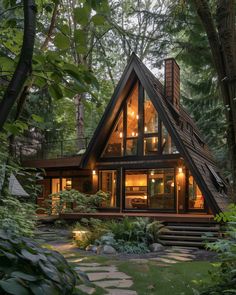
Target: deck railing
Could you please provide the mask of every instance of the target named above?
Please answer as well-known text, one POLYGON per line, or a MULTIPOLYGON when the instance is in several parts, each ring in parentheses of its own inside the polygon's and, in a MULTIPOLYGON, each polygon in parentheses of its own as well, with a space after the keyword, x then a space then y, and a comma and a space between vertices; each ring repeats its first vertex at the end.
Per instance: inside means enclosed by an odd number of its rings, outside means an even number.
POLYGON ((14 146, 15 154, 22 160, 33 160, 48 159, 52 159, 68 157, 73 157, 81 155, 84 153, 88 145, 89 141, 88 136, 83 138, 71 139, 65 140, 47 141, 34 143, 30 144, 18 144, 14 146))

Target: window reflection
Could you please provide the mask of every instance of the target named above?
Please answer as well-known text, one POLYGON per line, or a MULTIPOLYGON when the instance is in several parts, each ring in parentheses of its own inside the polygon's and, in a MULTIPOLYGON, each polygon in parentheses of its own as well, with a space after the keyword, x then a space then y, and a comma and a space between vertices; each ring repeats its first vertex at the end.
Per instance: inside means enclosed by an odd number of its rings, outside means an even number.
POLYGON ((122 112, 114 129, 110 137, 104 152, 103 155, 103 157, 115 157, 122 156, 123 154, 123 112, 122 112))
POLYGON ((126 155, 136 155, 137 153, 137 139, 135 138, 133 139, 127 139, 126 142, 126 155))
POLYGON ((162 153, 165 154, 175 154, 179 153, 176 147, 171 138, 171 137, 163 123, 162 121, 162 153))
POLYGON ((174 168, 166 168, 162 169, 137 171, 134 170, 126 171, 125 176, 125 209, 165 209, 174 210, 175 206, 175 189, 174 172, 174 168))
POLYGON ((158 115, 156 110, 154 106, 151 101, 146 92, 145 91, 144 104, 144 132, 145 134, 154 133, 158 133, 158 115))
POLYGON ((147 173, 144 171, 127 171, 125 177, 125 208, 130 209, 143 209, 147 208, 147 173))
POLYGON ((158 149, 158 137, 149 137, 144 139, 144 155, 155 155, 157 153, 158 149))
POLYGON ((138 135, 138 118, 139 120, 138 111, 138 85, 137 83, 132 91, 132 92, 127 101, 127 138, 132 137, 137 137, 138 135))
POLYGON ((174 174, 174 170, 173 168, 169 168, 167 169, 162 169, 154 170, 150 172, 148 184, 149 194, 149 204, 150 208, 163 209, 174 209, 174 199, 175 201, 174 195, 175 189, 174 174))
POLYGON ((102 207, 116 207, 116 189, 117 175, 115 170, 101 170, 103 171, 99 171, 99 189, 109 194, 109 199, 105 202, 102 203, 102 207))
POLYGON ((189 201, 189 209, 204 209, 204 198, 201 191, 195 181, 192 175, 190 173, 188 181, 189 201))

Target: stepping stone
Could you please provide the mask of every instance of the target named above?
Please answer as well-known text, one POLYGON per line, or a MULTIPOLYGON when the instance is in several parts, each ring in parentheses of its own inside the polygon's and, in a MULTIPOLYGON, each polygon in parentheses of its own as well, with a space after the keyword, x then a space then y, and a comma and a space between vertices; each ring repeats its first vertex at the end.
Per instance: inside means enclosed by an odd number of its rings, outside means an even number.
POLYGON ((98 263, 94 263, 84 262, 83 263, 79 263, 80 266, 95 267, 102 266, 102 265, 98 263))
POLYGON ((67 259, 67 257, 65 257, 69 263, 79 263, 80 265, 80 262, 84 259, 82 258, 71 258, 67 259))
POLYGON ((197 257, 196 256, 191 254, 185 253, 187 254, 183 253, 173 252, 169 252, 164 254, 167 256, 169 256, 176 255, 180 257, 193 258, 197 257))
POLYGON ((84 285, 78 285, 80 286, 76 286, 76 288, 83 292, 87 294, 92 294, 97 290, 95 288, 84 285))
POLYGON ((167 255, 166 258, 169 259, 174 259, 180 261, 192 261, 192 259, 186 257, 182 257, 177 255, 167 255))
POLYGON ((116 272, 117 270, 118 269, 114 266, 79 266, 74 268, 76 271, 77 269, 85 272, 91 271, 92 272, 116 272))
POLYGON ((134 262, 138 264, 141 264, 148 263, 148 259, 131 259, 128 261, 134 262))
POLYGON ((137 295, 137 292, 132 290, 116 289, 105 289, 108 293, 106 294, 111 295, 137 295))
POLYGON ((108 280, 104 281, 100 281, 94 282, 94 284, 102 288, 114 287, 121 288, 128 288, 132 286, 133 285, 133 281, 131 280, 108 280))
POLYGON ((156 258, 151 258, 150 260, 158 261, 159 262, 163 262, 169 264, 173 264, 177 263, 177 261, 164 258, 165 257, 160 257, 156 258))
POLYGON ((87 273, 88 276, 90 281, 95 281, 107 279, 128 279, 132 278, 124 273, 120 272, 101 272, 99 273, 87 273))

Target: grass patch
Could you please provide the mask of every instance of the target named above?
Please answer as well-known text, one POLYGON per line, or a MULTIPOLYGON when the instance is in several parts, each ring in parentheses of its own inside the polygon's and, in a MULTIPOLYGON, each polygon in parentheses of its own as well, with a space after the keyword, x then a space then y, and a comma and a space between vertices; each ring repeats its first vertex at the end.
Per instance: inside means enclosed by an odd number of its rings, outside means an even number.
POLYGON ((136 290, 138 294, 143 295, 155 295, 153 294, 164 295, 168 294, 175 295, 194 295, 194 289, 199 289, 199 282, 206 282, 209 277, 209 270, 213 268, 209 262, 199 262, 187 262, 179 263, 172 265, 166 267, 160 266, 153 262, 143 263, 145 264, 139 264, 131 262, 124 262, 118 265, 119 269, 132 277, 134 281, 134 285, 132 289, 136 290))
MULTIPOLYGON (((130 289, 137 291, 138 295, 165 295, 169 294, 174 295, 194 295, 194 289, 200 290, 201 286, 201 283, 206 283, 210 281, 209 271, 213 268, 210 262, 202 261, 181 262, 164 266, 158 265, 158 263, 154 261, 145 261, 141 263, 134 261, 124 261, 114 257, 94 255, 84 255, 84 253, 80 253, 66 250, 68 251, 59 251, 71 260, 80 259, 82 263, 98 263, 105 266, 112 265, 116 265, 119 271, 121 271, 132 277, 134 284, 130 289)), ((93 286, 97 289, 94 295, 100 295, 105 294, 103 289, 93 286)), ((79 266, 81 262, 69 262, 73 265, 79 266)))

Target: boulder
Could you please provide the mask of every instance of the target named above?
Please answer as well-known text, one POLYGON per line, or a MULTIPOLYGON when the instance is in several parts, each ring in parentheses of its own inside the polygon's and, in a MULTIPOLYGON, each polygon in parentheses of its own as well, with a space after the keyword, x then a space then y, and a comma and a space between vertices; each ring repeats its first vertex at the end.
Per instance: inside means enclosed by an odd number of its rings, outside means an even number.
POLYGON ((85 250, 88 251, 97 252, 97 249, 98 247, 94 245, 92 245, 91 244, 87 246, 85 250))
POLYGON ((97 254, 106 254, 113 255, 117 253, 116 251, 112 246, 108 245, 104 245, 102 246, 98 246, 97 249, 97 254))
POLYGON ((159 252, 164 250, 164 246, 162 244, 156 243, 154 243, 150 245, 149 248, 151 252, 159 252))

